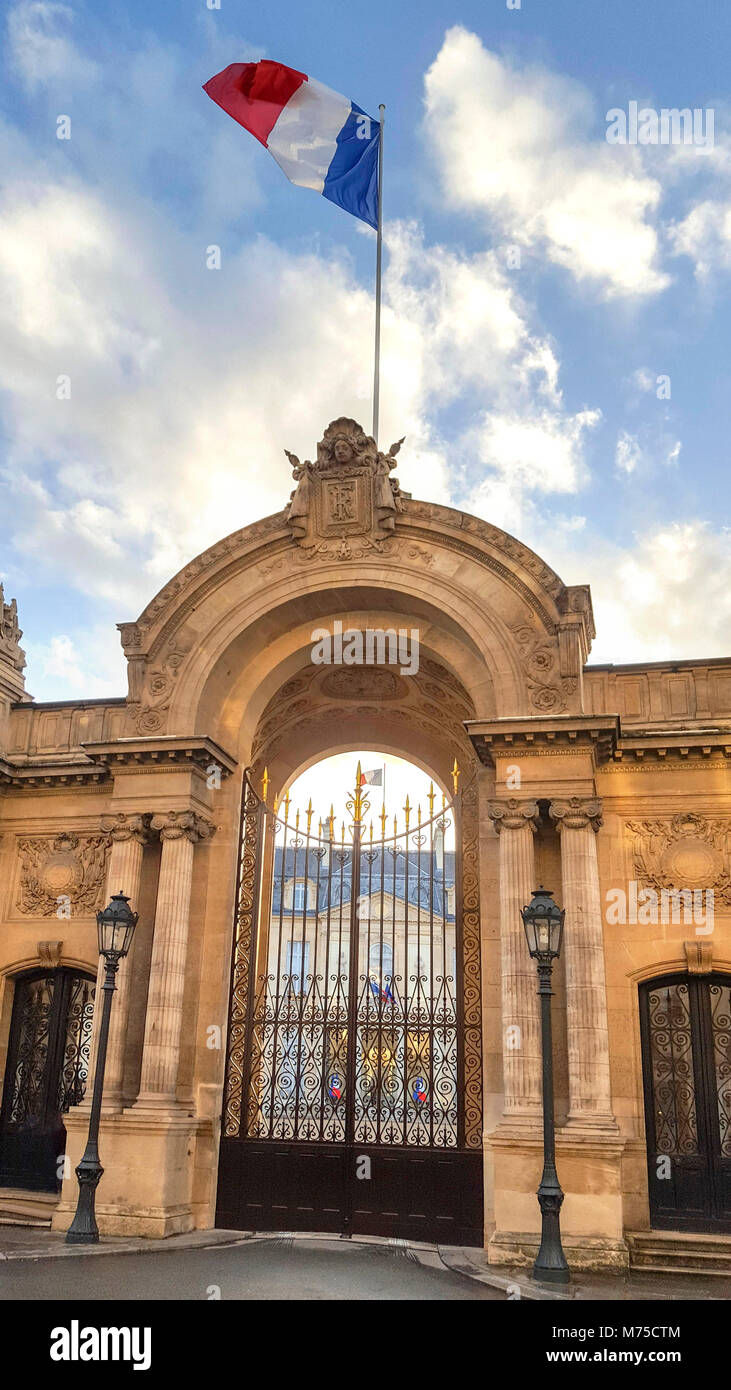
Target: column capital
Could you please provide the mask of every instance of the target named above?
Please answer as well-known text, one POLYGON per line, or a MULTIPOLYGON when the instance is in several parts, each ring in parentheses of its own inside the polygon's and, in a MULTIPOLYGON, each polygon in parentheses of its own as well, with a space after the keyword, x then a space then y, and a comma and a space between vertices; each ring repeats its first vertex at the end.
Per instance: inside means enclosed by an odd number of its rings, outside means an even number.
POLYGON ((565 799, 551 800, 549 811, 550 817, 555 823, 558 832, 565 828, 572 829, 583 829, 590 827, 597 833, 602 823, 602 804, 599 798, 572 797, 565 799))
POLYGON ((102 832, 108 835, 111 841, 117 843, 133 840, 140 844, 144 845, 149 837, 149 815, 116 813, 101 815, 100 822, 102 832))
POLYGON ((215 832, 215 826, 204 817, 194 811, 173 811, 153 815, 151 821, 151 829, 159 834, 161 841, 173 841, 185 838, 194 844, 201 840, 210 839, 215 832))
POLYGON ((518 830, 528 825, 535 834, 537 827, 539 811, 536 801, 528 800, 522 801, 513 797, 505 800, 491 801, 488 806, 488 814, 498 833, 504 829, 518 830))

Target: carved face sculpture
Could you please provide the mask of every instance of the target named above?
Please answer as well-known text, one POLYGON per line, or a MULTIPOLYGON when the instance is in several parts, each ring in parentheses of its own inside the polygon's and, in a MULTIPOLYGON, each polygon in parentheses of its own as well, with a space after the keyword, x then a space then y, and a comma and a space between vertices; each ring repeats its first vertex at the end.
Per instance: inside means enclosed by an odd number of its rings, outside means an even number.
POLYGON ((343 436, 338 436, 335 441, 333 448, 333 455, 336 462, 340 464, 347 464, 353 459, 353 449, 348 439, 343 436))

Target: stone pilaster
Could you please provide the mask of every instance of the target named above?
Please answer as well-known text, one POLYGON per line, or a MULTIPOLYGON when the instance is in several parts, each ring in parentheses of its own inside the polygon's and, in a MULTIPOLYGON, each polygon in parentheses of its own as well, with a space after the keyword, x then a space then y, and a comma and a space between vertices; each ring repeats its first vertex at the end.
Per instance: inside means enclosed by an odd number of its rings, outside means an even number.
POLYGON ((569 1125, 617 1131, 612 1112, 609 1060, 607 1006, 601 903, 596 838, 601 822, 601 801, 595 798, 572 797, 551 802, 550 813, 560 835, 563 897, 565 910, 564 949, 566 977, 569 1090, 569 1125))
POLYGON ((534 841, 539 809, 534 801, 508 800, 490 803, 488 813, 500 836, 499 865, 502 980, 502 1028, 504 1084, 504 1124, 539 1122, 542 1114, 540 1021, 535 967, 528 953, 520 912, 530 900, 535 884, 534 841))
POLYGON ((194 846, 199 840, 208 838, 214 830, 207 820, 191 811, 173 811, 168 814, 152 816, 152 829, 160 834, 162 845, 139 1096, 137 1107, 175 1107, 180 1042, 192 879, 194 846))
MULTIPOLYGON (((105 907, 113 893, 122 892, 129 896, 131 909, 137 912, 144 845, 147 841, 149 816, 121 813, 101 817, 101 830, 110 836, 111 843, 106 880, 105 907)), ((103 1110, 107 1113, 122 1110, 124 1058, 129 1009, 129 992, 135 947, 134 939, 129 956, 120 961, 111 1013, 103 1098, 103 1110)), ((103 997, 101 986, 104 976, 104 960, 100 958, 98 972, 87 1088, 83 1108, 89 1110, 96 1064, 96 1047, 103 997)))

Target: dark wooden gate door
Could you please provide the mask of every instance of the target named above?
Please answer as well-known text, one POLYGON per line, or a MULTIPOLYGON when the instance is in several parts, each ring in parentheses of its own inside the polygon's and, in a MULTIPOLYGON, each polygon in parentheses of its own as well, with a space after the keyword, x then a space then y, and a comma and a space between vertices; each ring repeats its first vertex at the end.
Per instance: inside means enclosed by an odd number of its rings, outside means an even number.
POLYGON ((717 975, 699 977, 673 975, 642 985, 640 992, 651 1224, 657 1228, 704 1232, 731 1231, 731 976, 717 975))
POLYGON ((383 813, 378 837, 366 821, 367 803, 358 789, 349 803, 349 819, 337 828, 332 813, 313 834, 312 811, 291 821, 286 801, 281 814, 270 811, 246 783, 216 1224, 234 1229, 338 1231, 477 1245, 483 1242, 479 921, 476 852, 476 799, 471 789, 429 814, 424 821, 389 833, 383 813))
POLYGON ((35 971, 16 979, 0 1123, 0 1185, 52 1192, 60 1188, 60 1159, 65 1151, 64 1112, 83 1099, 87 1078, 95 986, 93 978, 64 968, 53 971, 35 971))

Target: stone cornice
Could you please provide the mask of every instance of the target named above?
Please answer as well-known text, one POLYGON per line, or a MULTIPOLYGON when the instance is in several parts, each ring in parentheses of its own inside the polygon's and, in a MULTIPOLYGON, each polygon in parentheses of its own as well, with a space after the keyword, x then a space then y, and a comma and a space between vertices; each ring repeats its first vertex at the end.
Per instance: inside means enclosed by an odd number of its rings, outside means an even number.
POLYGON ((605 762, 613 756, 620 737, 620 723, 618 715, 559 715, 465 721, 465 728, 482 763, 493 767, 497 757, 525 756, 582 753, 591 750, 596 765, 605 762))
POLYGON ((211 739, 206 736, 156 735, 120 739, 107 742, 86 743, 81 745, 95 763, 107 769, 106 775, 114 776, 115 772, 132 769, 167 770, 172 767, 193 766, 204 771, 213 763, 220 768, 222 776, 231 775, 237 766, 236 760, 211 739))
POLYGON ((615 764, 668 761, 685 763, 691 756, 700 754, 706 760, 715 754, 727 759, 731 758, 731 728, 662 729, 655 727, 642 729, 633 728, 622 735, 618 746, 613 753, 612 760, 615 764))
POLYGON ((76 790, 93 787, 106 783, 109 779, 109 774, 105 767, 86 759, 61 760, 57 759, 18 760, 6 758, 0 760, 0 789, 25 789, 48 790, 72 788, 76 790))

